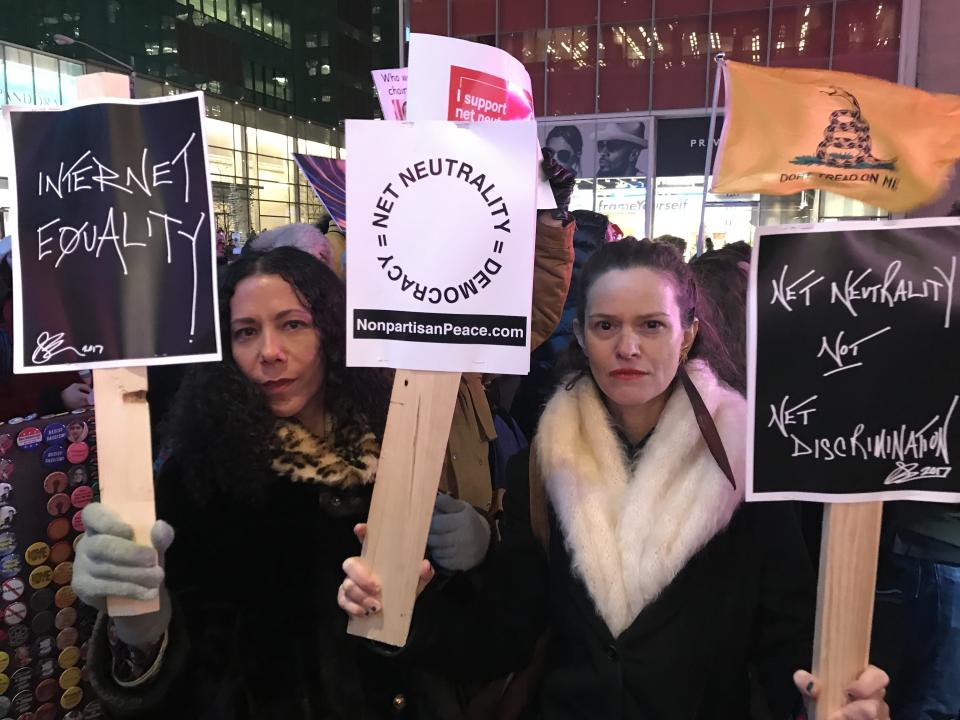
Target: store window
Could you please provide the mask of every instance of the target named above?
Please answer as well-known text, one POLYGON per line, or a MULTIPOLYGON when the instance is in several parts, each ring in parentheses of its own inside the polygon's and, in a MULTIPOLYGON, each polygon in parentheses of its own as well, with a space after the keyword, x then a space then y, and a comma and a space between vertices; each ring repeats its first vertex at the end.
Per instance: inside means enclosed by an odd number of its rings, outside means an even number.
POLYGON ((656 17, 659 18, 678 17, 688 15, 705 14, 709 12, 710 6, 710 0, 658 0, 655 7, 656 17))
POLYGON ((253 3, 251 8, 252 12, 251 17, 251 24, 254 29, 259 31, 263 31, 263 22, 262 3, 253 3))
POLYGON ((706 107, 706 80, 708 45, 708 17, 700 16, 655 21, 653 36, 654 41, 653 106, 654 110, 665 109, 706 107))
POLYGON ((767 10, 742 13, 736 13, 728 15, 713 15, 710 36, 710 49, 713 53, 721 51, 726 53, 728 59, 739 62, 766 66, 769 14, 767 10))
POLYGON ((594 26, 549 29, 547 48, 547 115, 561 115, 591 113, 595 111, 596 93, 596 32, 594 26))
POLYGON ((6 91, 7 103, 19 105, 34 104, 33 72, 31 53, 27 50, 4 46, 6 79, 6 91))
POLYGON ((880 2, 876 0, 841 0, 837 3, 833 69, 870 75, 893 81, 897 80, 899 59, 900 2, 880 2))
POLYGON ((54 57, 33 53, 35 95, 34 100, 36 105, 56 105, 61 103, 59 68, 58 58, 54 57))
POLYGON ((560 27, 593 24, 597 23, 597 8, 595 3, 578 0, 551 0, 548 7, 548 27, 560 27))
POLYGON ((496 20, 496 0, 451 0, 452 30, 455 36, 495 34, 496 20))
POLYGON ((60 79, 61 99, 62 103, 67 104, 77 100, 77 78, 82 75, 84 70, 81 64, 60 60, 59 63, 60 79))
POLYGON ((631 23, 647 23, 652 19, 653 0, 601 0, 600 7, 600 23, 622 22, 631 23))
POLYGON ((773 15, 771 45, 771 65, 778 66, 816 68, 829 68, 833 2, 819 2, 796 6, 775 8, 773 15))
POLYGON ((410 12, 410 27, 413 32, 443 35, 447 35, 447 0, 410 0, 409 4, 410 12))
POLYGON ((514 32, 526 30, 536 30, 544 28, 546 24, 546 7, 545 0, 510 0, 510 2, 500 2, 500 32, 514 32))
POLYGON ((601 28, 601 39, 599 47, 599 112, 648 111, 650 104, 650 78, 652 33, 651 24, 646 25, 628 24, 607 25, 601 28))

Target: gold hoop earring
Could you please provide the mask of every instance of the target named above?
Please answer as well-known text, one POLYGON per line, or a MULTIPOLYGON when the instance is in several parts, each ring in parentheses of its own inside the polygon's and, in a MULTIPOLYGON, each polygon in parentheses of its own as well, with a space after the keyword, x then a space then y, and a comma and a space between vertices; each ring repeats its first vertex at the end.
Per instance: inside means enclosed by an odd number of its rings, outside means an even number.
POLYGON ((687 362, 689 350, 684 348, 681 352, 680 356, 679 365, 683 365, 687 362))

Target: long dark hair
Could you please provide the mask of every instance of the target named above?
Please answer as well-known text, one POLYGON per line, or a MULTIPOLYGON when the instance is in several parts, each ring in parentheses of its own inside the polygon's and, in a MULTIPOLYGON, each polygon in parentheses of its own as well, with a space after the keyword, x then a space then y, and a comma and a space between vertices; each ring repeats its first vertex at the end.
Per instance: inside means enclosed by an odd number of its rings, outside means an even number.
POLYGON ((378 437, 382 437, 389 400, 389 377, 381 370, 346 367, 345 289, 342 282, 330 268, 305 252, 285 246, 265 253, 252 252, 228 267, 221 284, 219 296, 223 362, 193 365, 184 379, 165 424, 166 441, 199 499, 205 499, 215 487, 236 495, 255 496, 269 477, 270 451, 275 420, 260 389, 243 374, 232 357, 230 331, 230 303, 240 281, 255 275, 277 275, 287 281, 310 312, 322 339, 322 351, 325 359, 324 402, 333 422, 333 439, 336 444, 340 430, 358 423, 366 424, 378 437))
MULTIPOLYGON (((687 357, 706 361, 721 378, 735 370, 730 354, 709 320, 698 316, 698 303, 706 302, 699 293, 692 271, 672 245, 629 237, 620 241, 604 244, 587 260, 581 272, 577 292, 577 319, 581 328, 585 327, 587 301, 591 288, 600 277, 610 271, 646 268, 668 277, 674 285, 681 322, 684 328, 690 327, 695 318, 699 318, 699 330, 687 357)), ((566 386, 570 388, 583 376, 589 374, 589 362, 578 342, 574 340, 561 360, 560 368, 566 378, 575 373, 566 386)))

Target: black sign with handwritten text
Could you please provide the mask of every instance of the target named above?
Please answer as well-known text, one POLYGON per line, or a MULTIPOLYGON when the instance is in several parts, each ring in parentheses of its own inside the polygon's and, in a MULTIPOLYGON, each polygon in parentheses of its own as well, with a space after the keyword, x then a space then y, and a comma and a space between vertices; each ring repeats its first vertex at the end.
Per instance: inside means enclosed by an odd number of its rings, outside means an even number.
POLYGON ((19 267, 15 296, 17 372, 46 372, 64 365, 101 367, 218 359, 211 208, 204 141, 202 97, 199 93, 140 104, 107 101, 63 110, 10 110, 16 174, 17 222, 14 251, 19 267))
POLYGON ((755 276, 756 336, 750 399, 754 409, 752 486, 747 497, 755 500, 800 499, 830 501, 833 496, 870 500, 893 499, 960 500, 960 267, 960 224, 929 220, 879 224, 869 229, 764 234, 757 240, 755 276))

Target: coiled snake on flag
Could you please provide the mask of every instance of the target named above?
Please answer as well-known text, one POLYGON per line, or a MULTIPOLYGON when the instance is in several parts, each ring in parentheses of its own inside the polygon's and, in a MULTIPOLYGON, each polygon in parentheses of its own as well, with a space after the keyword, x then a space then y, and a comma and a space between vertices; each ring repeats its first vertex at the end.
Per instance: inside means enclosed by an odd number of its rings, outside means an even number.
POLYGON ((855 96, 833 85, 829 91, 820 91, 831 96, 840 96, 851 104, 852 110, 845 109, 833 111, 830 116, 830 122, 825 130, 823 139, 817 147, 816 156, 821 163, 829 166, 849 168, 889 163, 872 155, 872 143, 869 124, 863 117, 859 103, 855 96))

